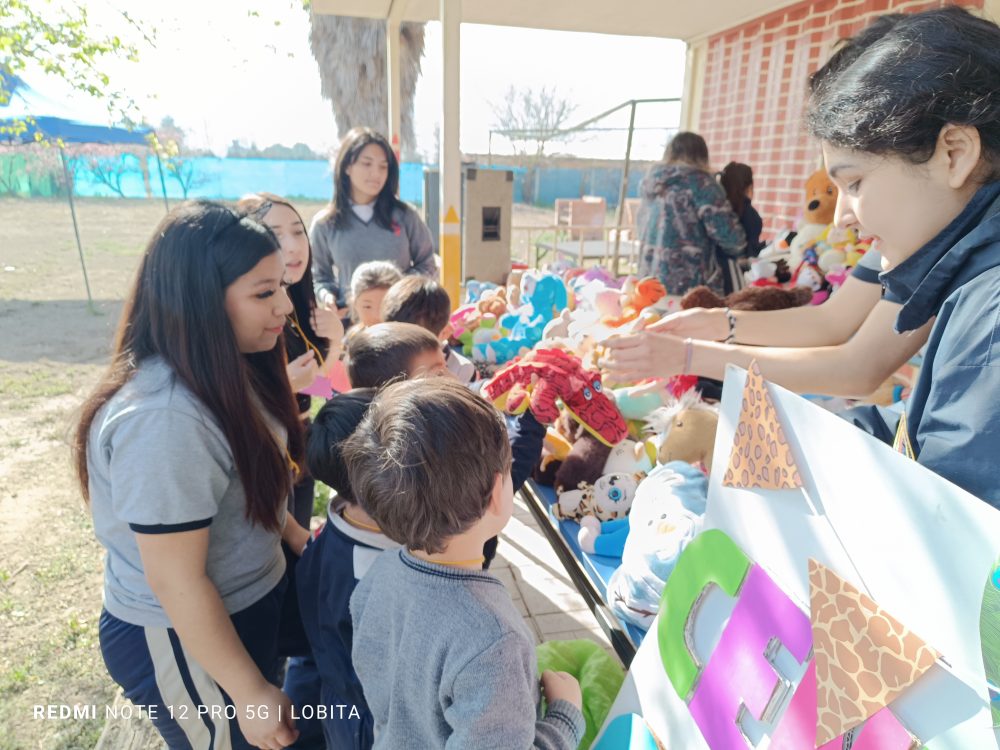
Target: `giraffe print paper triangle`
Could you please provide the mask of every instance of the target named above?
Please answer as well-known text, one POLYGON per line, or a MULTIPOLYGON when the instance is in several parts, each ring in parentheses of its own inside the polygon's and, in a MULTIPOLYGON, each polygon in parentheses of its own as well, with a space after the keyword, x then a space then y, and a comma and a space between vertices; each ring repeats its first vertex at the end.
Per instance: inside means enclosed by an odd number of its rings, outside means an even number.
POLYGON ((816 748, 849 731, 884 708, 928 671, 941 655, 918 636, 886 612, 869 597, 817 561, 809 559, 811 614, 817 685, 817 723, 816 748))

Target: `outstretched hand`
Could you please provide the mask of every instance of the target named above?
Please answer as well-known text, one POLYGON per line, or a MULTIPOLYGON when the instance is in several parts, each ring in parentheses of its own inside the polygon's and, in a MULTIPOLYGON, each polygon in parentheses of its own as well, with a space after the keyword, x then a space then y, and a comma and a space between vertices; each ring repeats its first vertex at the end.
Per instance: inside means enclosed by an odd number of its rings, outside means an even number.
POLYGON ((644 331, 626 336, 609 338, 604 344, 608 353, 600 364, 608 381, 623 384, 631 384, 647 378, 668 378, 684 373, 686 365, 686 345, 685 340, 674 335, 654 331, 651 327, 644 331))

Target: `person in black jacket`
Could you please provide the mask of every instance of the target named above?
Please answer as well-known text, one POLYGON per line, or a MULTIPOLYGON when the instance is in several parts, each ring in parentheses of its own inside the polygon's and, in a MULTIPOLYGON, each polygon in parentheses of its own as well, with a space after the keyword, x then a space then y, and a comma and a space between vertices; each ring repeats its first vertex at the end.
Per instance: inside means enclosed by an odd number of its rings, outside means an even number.
POLYGON ((736 162, 730 162, 723 168, 719 178, 727 197, 747 236, 747 243, 746 250, 748 257, 757 257, 763 246, 760 237, 762 230, 762 219, 760 215, 751 203, 753 195, 753 173, 750 166, 736 162))

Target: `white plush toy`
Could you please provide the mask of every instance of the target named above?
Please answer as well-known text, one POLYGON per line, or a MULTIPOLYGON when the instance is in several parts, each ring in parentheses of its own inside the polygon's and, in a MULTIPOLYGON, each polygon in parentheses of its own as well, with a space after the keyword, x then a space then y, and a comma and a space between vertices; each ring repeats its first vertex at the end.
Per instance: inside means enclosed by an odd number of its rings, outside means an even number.
POLYGON ((613 447, 604 465, 603 474, 612 474, 635 473, 640 472, 647 473, 652 470, 656 462, 657 448, 651 441, 637 442, 629 439, 625 439, 613 447))
POLYGON ((622 563, 608 582, 607 598, 613 610, 628 621, 647 630, 657 614, 664 585, 684 548, 701 531, 707 499, 707 476, 687 462, 677 461, 656 467, 641 483, 634 499, 628 521, 629 529, 622 554, 622 563))

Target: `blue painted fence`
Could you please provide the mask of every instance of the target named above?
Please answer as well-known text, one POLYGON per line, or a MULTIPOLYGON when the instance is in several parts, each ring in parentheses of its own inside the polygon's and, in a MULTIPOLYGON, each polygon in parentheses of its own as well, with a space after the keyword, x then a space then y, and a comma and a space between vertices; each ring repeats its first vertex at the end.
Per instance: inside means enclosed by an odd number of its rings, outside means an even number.
MULTIPOLYGON (((182 172, 190 176, 188 196, 232 200, 259 190, 264 190, 291 198, 327 200, 332 192, 331 167, 327 161, 275 160, 203 157, 191 157, 183 160, 182 172)), ((617 206, 622 169, 610 167, 569 168, 563 167, 541 167, 531 170, 523 168, 496 166, 495 169, 509 169, 514 172, 514 203, 525 203, 525 195, 531 195, 536 205, 551 206, 557 198, 571 198, 586 195, 603 196, 609 207, 617 206)), ((423 201, 424 164, 402 163, 400 173, 400 195, 406 201, 419 206, 423 201)), ((75 171, 75 193, 80 196, 115 197, 115 192, 98 180, 83 159, 78 159, 75 171)), ((147 198, 139 157, 125 153, 120 157, 130 168, 122 175, 121 184, 125 196, 131 198, 147 198)), ((153 198, 162 194, 157 162, 154 157, 145 157, 153 198)), ((178 200, 184 196, 179 179, 167 171, 164 163, 164 178, 168 198, 178 200)), ((645 169, 640 167, 631 169, 627 196, 635 197, 645 169)))

